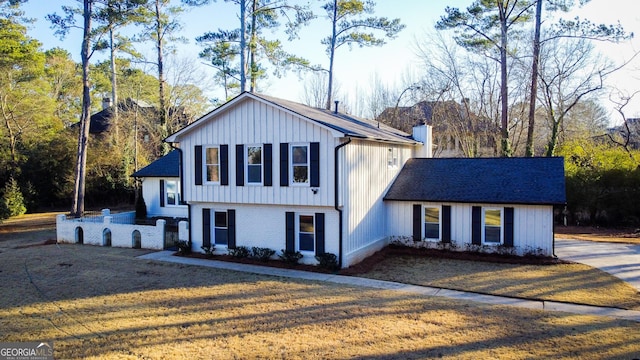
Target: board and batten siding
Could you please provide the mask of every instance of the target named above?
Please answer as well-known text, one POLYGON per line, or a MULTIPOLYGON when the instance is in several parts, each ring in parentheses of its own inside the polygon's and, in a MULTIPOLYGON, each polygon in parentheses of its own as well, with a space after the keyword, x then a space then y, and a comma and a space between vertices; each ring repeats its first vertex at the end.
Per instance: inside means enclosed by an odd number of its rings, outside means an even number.
POLYGON ((374 244, 380 245, 371 247, 372 252, 384 246, 387 233, 385 219, 387 212, 382 200, 384 195, 404 164, 412 155, 415 148, 411 145, 403 145, 354 139, 344 149, 344 158, 341 176, 343 180, 340 191, 341 201, 344 206, 344 254, 347 259, 354 253, 360 253, 366 248, 374 244), (389 148, 398 148, 398 166, 389 168, 387 158, 389 148))
POLYGON ((180 143, 184 158, 185 202, 206 202, 324 206, 333 206, 334 202, 334 148, 337 142, 332 133, 325 128, 294 114, 252 99, 247 99, 220 113, 215 114, 215 119, 205 121, 193 131, 181 136, 180 143), (320 142, 320 186, 315 194, 309 186, 280 186, 280 144, 311 143, 320 142), (245 146, 257 144, 272 144, 272 186, 252 185, 236 186, 236 146, 241 144, 245 146), (197 144, 204 148, 214 145, 228 145, 229 177, 229 185, 195 185, 195 171, 194 148, 197 144))
POLYGON ((413 233, 413 218, 412 213, 414 204, 419 204, 423 206, 437 206, 447 205, 451 206, 451 241, 458 245, 457 250, 465 250, 465 245, 471 244, 472 234, 472 206, 497 208, 514 207, 514 247, 517 254, 522 255, 528 252, 541 252, 541 255, 553 256, 553 205, 471 204, 449 203, 413 202, 386 201, 387 211, 386 223, 389 237, 410 238, 413 233))
POLYGON ((147 216, 151 217, 156 216, 161 216, 185 218, 188 216, 188 210, 186 205, 171 205, 165 204, 161 207, 161 198, 166 195, 160 193, 160 180, 169 181, 177 181, 179 189, 179 178, 167 178, 145 177, 142 182, 142 193, 147 209, 147 216))

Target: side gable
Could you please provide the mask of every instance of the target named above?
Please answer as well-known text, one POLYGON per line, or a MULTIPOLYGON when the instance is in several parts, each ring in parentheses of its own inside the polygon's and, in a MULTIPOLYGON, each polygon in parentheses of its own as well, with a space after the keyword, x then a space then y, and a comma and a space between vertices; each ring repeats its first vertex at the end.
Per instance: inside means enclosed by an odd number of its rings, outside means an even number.
POLYGON ((385 196, 384 200, 438 202, 516 204, 547 205, 558 205, 566 203, 564 171, 564 159, 559 157, 550 158, 540 157, 536 158, 455 158, 411 159, 407 162, 385 196))

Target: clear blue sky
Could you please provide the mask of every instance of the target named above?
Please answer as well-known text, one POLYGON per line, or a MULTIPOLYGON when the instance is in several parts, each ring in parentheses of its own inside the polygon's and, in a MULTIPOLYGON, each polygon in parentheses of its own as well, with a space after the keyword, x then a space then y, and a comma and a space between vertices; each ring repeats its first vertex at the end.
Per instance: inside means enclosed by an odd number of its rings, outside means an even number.
MULTIPOLYGON (((341 48, 337 54, 335 76, 341 85, 342 92, 350 94, 367 91, 375 74, 390 85, 402 86, 402 77, 409 72, 419 72, 420 63, 415 54, 415 43, 425 32, 433 31, 433 25, 443 13, 446 6, 465 8, 472 0, 377 0, 376 15, 399 19, 407 26, 398 37, 382 47, 366 48, 341 48)), ((214 31, 219 28, 230 29, 237 27, 237 10, 235 4, 220 1, 201 8, 190 8, 180 17, 184 27, 182 35, 188 40, 188 44, 179 45, 179 56, 196 59, 200 49, 193 39, 207 31, 214 31)), ((24 6, 27 16, 37 19, 29 34, 43 43, 43 48, 47 49, 58 46, 67 49, 78 62, 81 30, 74 30, 63 42, 54 36, 44 15, 55 12, 61 13, 61 5, 77 6, 80 2, 73 0, 31 0, 24 6)), ((608 0, 593 0, 583 11, 582 16, 599 23, 613 23, 620 21, 624 27, 640 36, 640 14, 637 10, 640 4, 639 0, 615 0, 616 7, 608 0)), ((320 39, 330 32, 328 20, 319 18, 300 32, 300 39, 285 44, 286 50, 308 59, 314 64, 328 65, 328 59, 320 39)), ((296 74, 289 74, 281 80, 272 75, 264 92, 296 101, 301 101, 302 82, 296 74)), ((634 70, 612 78, 612 83, 624 86, 630 91, 640 88, 640 60, 634 70)), ((634 45, 614 46, 602 45, 602 50, 617 61, 629 56, 634 45)), ((629 108, 633 116, 640 115, 640 95, 629 108)), ((314 1, 313 5, 318 15, 324 15, 319 6, 320 2, 314 1)), ((147 48, 143 53, 153 57, 152 48, 147 48)), ((203 70, 202 76, 207 77, 207 70, 203 70)))

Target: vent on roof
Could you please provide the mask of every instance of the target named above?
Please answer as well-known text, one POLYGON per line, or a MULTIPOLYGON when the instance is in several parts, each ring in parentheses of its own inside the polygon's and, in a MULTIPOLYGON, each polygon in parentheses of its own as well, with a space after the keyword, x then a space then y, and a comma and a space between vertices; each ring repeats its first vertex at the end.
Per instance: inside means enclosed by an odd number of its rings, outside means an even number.
POLYGON ((338 114, 338 108, 339 102, 337 99, 335 102, 334 100, 335 106, 334 114, 338 114))

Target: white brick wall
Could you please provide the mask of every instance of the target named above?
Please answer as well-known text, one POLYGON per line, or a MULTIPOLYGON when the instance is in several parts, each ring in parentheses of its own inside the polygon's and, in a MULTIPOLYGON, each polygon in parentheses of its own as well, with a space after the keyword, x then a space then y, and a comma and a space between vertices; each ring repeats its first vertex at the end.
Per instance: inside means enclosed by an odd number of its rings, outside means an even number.
POLYGON ((84 244, 92 245, 105 246, 105 242, 110 231, 111 237, 111 246, 116 247, 125 247, 132 248, 134 243, 134 239, 133 235, 136 230, 140 233, 141 239, 141 248, 148 249, 162 250, 164 247, 164 241, 166 221, 161 219, 156 221, 156 226, 129 224, 112 223, 113 218, 107 210, 103 212, 103 216, 91 219, 85 218, 78 219, 72 218, 67 219, 66 215, 57 215, 56 222, 57 241, 60 243, 78 243, 81 231, 84 244))

